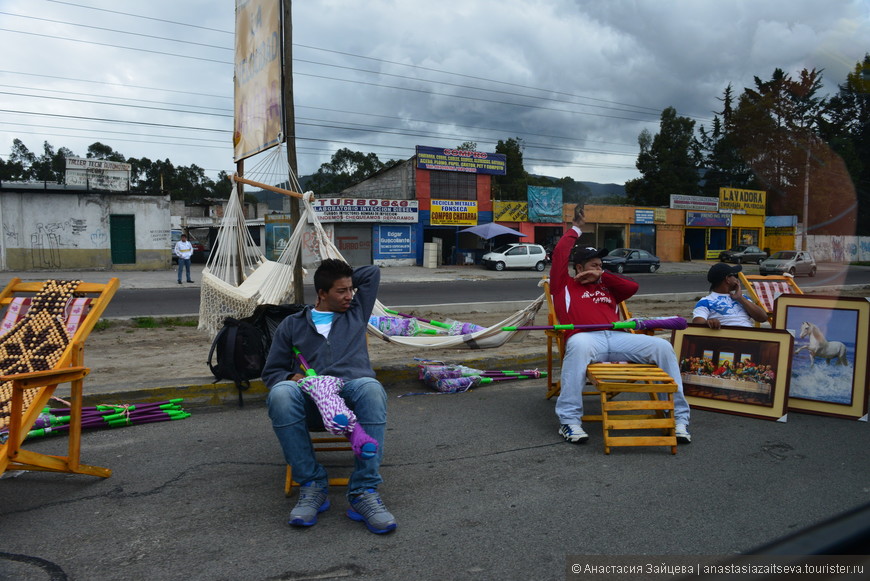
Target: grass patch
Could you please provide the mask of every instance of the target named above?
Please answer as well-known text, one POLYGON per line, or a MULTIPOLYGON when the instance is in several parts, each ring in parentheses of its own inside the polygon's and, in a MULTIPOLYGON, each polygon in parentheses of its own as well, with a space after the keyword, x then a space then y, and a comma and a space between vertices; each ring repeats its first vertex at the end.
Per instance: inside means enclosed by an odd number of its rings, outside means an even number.
POLYGON ((160 318, 148 317, 137 317, 132 319, 135 328, 163 328, 186 327, 194 327, 198 326, 198 319, 194 318, 178 317, 164 317, 160 318))
POLYGON ((110 320, 104 319, 100 319, 94 326, 94 331, 103 331, 108 329, 114 326, 114 322, 110 320))

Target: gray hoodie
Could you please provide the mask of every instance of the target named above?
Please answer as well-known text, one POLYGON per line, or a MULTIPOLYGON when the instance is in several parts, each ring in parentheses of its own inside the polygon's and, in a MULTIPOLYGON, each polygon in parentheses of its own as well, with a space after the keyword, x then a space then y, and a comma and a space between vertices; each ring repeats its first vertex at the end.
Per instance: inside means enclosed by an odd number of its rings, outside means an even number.
POLYGON ((364 266, 355 269, 352 279, 353 285, 357 290, 347 311, 343 313, 335 313, 328 339, 318 333, 312 319, 310 305, 300 312, 285 318, 276 330, 268 357, 262 375, 263 382, 270 389, 276 384, 302 372, 298 361, 292 350, 293 346, 297 347, 309 364, 319 375, 329 375, 348 380, 363 377, 375 377, 368 354, 365 336, 367 324, 376 300, 381 271, 375 266, 364 266))

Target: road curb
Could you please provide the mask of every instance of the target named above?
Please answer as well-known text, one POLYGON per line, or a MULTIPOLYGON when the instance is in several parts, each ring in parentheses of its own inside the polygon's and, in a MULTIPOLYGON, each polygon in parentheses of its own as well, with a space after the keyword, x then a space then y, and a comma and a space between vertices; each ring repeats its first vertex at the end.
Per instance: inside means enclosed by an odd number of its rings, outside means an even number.
MULTIPOLYGON (((147 403, 183 398, 183 407, 191 408, 219 407, 237 405, 239 400, 237 388, 233 382, 221 381, 213 383, 195 383, 187 385, 177 385, 134 388, 83 394, 83 406, 92 406, 110 403, 122 403, 126 404, 147 403)), ((377 377, 391 396, 411 391, 416 392, 427 389, 418 377, 418 365, 410 362, 406 364, 392 363, 373 366, 377 377)), ((546 354, 533 352, 517 357, 507 357, 496 355, 489 355, 462 359, 461 364, 480 369, 546 369, 547 362, 546 354)), ((252 380, 249 388, 241 392, 244 403, 264 402, 269 391, 262 380, 252 380)))

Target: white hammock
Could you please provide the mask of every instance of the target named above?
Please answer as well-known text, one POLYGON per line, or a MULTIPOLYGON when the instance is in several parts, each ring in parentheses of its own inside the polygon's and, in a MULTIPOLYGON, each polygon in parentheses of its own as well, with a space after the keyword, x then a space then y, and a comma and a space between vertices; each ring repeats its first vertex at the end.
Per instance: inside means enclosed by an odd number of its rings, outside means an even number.
MULTIPOLYGON (((320 223, 310 203, 313 196, 311 192, 301 195, 303 210, 298 224, 277 261, 267 260, 254 243, 248 231, 234 181, 233 188, 214 248, 202 275, 200 314, 198 328, 214 335, 220 330, 226 317, 243 318, 251 315, 258 304, 302 303, 303 299, 293 297, 294 278, 293 265, 302 254, 303 239, 307 249, 321 258, 344 259, 320 223)), ((497 347, 509 341, 522 339, 527 332, 502 332, 501 327, 530 325, 546 298, 542 295, 531 304, 494 326, 466 335, 387 336, 371 324, 367 327, 369 333, 388 342, 417 347, 460 348, 480 349, 497 347)), ((377 300, 372 314, 380 316, 387 316, 383 303, 377 300)), ((421 321, 422 328, 438 329, 421 321)), ((303 278, 308 272, 302 268, 303 278)))
MULTIPOLYGON (((450 336, 442 335, 422 335, 410 337, 385 335, 378 329, 370 324, 368 328, 368 333, 388 342, 410 346, 444 348, 462 348, 481 349, 498 347, 511 340, 522 340, 529 331, 501 331, 502 327, 515 326, 527 326, 533 324, 537 313, 543 304, 546 296, 542 295, 523 309, 513 314, 504 320, 492 326, 470 334, 450 336)), ((372 314, 379 316, 390 316, 385 311, 383 305, 377 300, 372 314)), ((419 327, 427 329, 444 330, 437 327, 419 321, 419 327)))

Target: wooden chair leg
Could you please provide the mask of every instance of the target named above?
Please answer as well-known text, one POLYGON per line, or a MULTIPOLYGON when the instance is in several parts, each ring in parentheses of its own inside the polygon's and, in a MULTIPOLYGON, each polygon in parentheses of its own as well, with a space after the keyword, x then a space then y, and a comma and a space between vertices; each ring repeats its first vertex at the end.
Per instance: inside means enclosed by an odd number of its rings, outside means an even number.
MULTIPOLYGON (((326 452, 351 451, 352 449, 346 438, 335 436, 328 436, 326 437, 312 437, 312 442, 316 446, 314 448, 315 452, 326 452)), ((288 463, 286 467, 284 489, 285 496, 291 496, 294 486, 301 484, 293 480, 292 468, 288 463)), ((349 477, 333 477, 328 480, 329 486, 347 486, 349 482, 349 477)))

